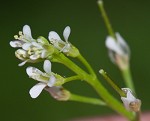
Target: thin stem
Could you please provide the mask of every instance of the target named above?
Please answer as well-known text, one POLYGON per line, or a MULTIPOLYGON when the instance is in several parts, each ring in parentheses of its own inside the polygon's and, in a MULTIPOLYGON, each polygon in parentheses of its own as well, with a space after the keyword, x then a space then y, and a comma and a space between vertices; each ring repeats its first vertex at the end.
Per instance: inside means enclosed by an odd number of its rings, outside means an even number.
POLYGON ((72 61, 64 55, 61 53, 60 52, 59 56, 57 55, 53 58, 55 58, 55 62, 62 63, 63 64, 77 74, 80 78, 80 79, 84 80, 86 74, 87 75, 89 74, 86 72, 78 66, 72 61))
POLYGON ((122 70, 122 75, 125 81, 127 87, 130 88, 135 94, 135 90, 132 78, 130 68, 129 67, 126 69, 122 70))
MULTIPOLYGON (((108 32, 110 35, 111 36, 114 38, 116 38, 115 35, 114 31, 113 30, 109 20, 106 12, 104 8, 103 1, 102 0, 98 0, 98 5, 101 12, 106 26, 108 30, 108 32)), ((134 93, 135 91, 134 86, 131 75, 130 70, 129 68, 125 70, 122 70, 122 74, 124 79, 127 86, 128 87, 133 90, 134 93)))
POLYGON ((73 76, 65 78, 64 82, 67 83, 65 82, 70 82, 71 81, 80 79, 80 76, 76 75, 77 76, 73 76))
POLYGON ((121 97, 125 97, 126 95, 113 81, 102 68, 99 72, 100 72, 100 73, 104 78, 113 88, 116 92, 118 92, 121 97))
POLYGON ((111 35, 109 36, 113 36, 111 37, 116 38, 113 30, 109 20, 106 12, 103 5, 103 1, 102 0, 98 0, 98 5, 100 10, 102 14, 102 16, 104 20, 105 24, 109 34, 111 35))
POLYGON ((89 73, 93 75, 93 77, 96 77, 96 75, 94 71, 90 65, 82 55, 80 54, 77 58, 84 64, 87 69, 88 69, 89 73))
POLYGON ((91 81, 89 80, 88 82, 97 92, 103 99, 110 108, 111 108, 120 114, 124 116, 130 120, 133 120, 135 118, 133 114, 127 111, 122 104, 123 103, 121 103, 112 96, 103 86, 99 81, 100 80, 96 79, 91 81))
POLYGON ((57 61, 58 62, 63 64, 74 72, 81 77, 81 79, 85 80, 88 83, 94 88, 99 95, 99 96, 103 98, 103 99, 109 107, 116 111, 117 112, 131 120, 134 119, 134 115, 126 110, 123 105, 110 94, 106 89, 99 81, 97 78, 92 78, 94 77, 90 75, 83 70, 73 62, 65 56, 63 54, 59 54, 61 55, 55 57, 57 61))
POLYGON ((72 93, 69 100, 74 101, 76 101, 86 103, 97 105, 105 106, 107 104, 102 101, 102 100, 94 98, 82 96, 73 94, 72 93))

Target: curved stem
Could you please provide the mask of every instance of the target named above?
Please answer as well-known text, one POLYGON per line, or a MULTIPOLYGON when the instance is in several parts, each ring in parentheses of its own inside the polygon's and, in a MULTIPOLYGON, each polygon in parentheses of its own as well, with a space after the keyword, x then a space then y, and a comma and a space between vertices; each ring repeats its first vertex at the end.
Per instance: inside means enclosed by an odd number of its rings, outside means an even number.
POLYGON ((97 105, 105 106, 107 104, 102 101, 102 100, 94 98, 82 96, 74 94, 71 94, 70 98, 69 99, 69 100, 74 101, 76 101, 86 103, 97 105))
POLYGON ((55 60, 55 62, 62 63, 63 64, 77 74, 80 78, 80 79, 84 80, 85 76, 89 74, 86 72, 78 66, 63 54, 61 52, 58 57, 58 55, 55 56, 54 54, 55 58, 54 56, 55 60))
POLYGON ((83 63, 88 70, 91 75, 93 75, 93 77, 96 77, 96 75, 94 71, 90 65, 82 55, 80 54, 77 58, 83 63))
POLYGON ((99 96, 103 98, 103 99, 109 107, 110 107, 117 112, 131 120, 135 118, 133 114, 127 111, 122 104, 111 95, 106 89, 99 81, 98 79, 90 75, 86 72, 83 70, 73 62, 65 56, 63 54, 59 54, 61 55, 54 57, 57 58, 57 62, 61 63, 63 64, 78 75, 80 76, 80 78, 84 80, 92 86, 96 91, 99 95, 99 96))

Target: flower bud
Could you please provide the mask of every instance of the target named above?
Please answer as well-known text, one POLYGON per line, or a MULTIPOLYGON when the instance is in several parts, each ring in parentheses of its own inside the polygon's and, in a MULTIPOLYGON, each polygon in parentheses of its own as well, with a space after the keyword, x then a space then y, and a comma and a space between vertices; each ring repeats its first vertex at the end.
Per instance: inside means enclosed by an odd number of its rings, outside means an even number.
POLYGON ((122 88, 122 90, 126 93, 126 97, 121 97, 121 101, 122 100, 125 107, 128 111, 132 111, 136 112, 140 111, 141 105, 141 101, 133 96, 132 91, 128 88, 122 88))
POLYGON ((45 90, 48 91, 53 98, 60 101, 65 101, 69 100, 70 96, 70 92, 62 87, 60 86, 56 86, 52 87, 46 87, 45 90))

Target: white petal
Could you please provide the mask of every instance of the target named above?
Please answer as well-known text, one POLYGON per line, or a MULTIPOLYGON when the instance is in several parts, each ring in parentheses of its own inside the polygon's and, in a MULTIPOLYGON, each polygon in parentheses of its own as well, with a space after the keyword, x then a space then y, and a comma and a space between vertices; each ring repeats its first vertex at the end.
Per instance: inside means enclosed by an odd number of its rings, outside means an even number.
POLYGON ((46 87, 45 90, 48 91, 53 98, 58 99, 61 95, 62 97, 62 90, 61 92, 62 88, 61 86, 54 86, 52 87, 46 87))
POLYGON ((23 42, 21 41, 10 41, 10 43, 9 43, 11 47, 15 47, 14 48, 18 47, 22 47, 23 42))
POLYGON ((116 61, 115 59, 117 59, 115 57, 115 53, 114 52, 109 50, 109 52, 108 53, 111 60, 115 65, 116 61))
POLYGON ((123 97, 121 97, 121 99, 124 105, 127 110, 130 110, 129 106, 130 102, 127 98, 123 97))
POLYGON ((23 28, 23 34, 28 37, 32 38, 32 36, 30 26, 26 25, 24 25, 23 28))
POLYGON ((22 47, 24 50, 29 50, 30 46, 31 48, 31 43, 24 43, 22 47))
POLYGON ((130 91, 128 91, 127 94, 127 99, 131 101, 131 102, 136 100, 136 99, 130 91))
POLYGON ((30 57, 31 60, 35 60, 39 59, 40 55, 36 54, 32 55, 30 57))
POLYGON ((111 38, 113 37, 108 36, 106 39, 105 44, 108 49, 113 51, 117 53, 118 54, 122 54, 122 51, 118 45, 118 44, 115 39, 111 38))
POLYGON ((22 49, 19 49, 15 52, 18 54, 22 55, 26 55, 26 51, 22 49))
POLYGON ((38 48, 42 48, 42 47, 39 43, 35 42, 32 42, 32 45, 38 48))
POLYGON ((48 52, 45 50, 43 50, 41 54, 41 58, 46 58, 48 56, 48 52))
POLYGON ((124 52, 124 54, 126 54, 130 55, 130 50, 128 45, 121 35, 117 32, 116 31, 116 36, 118 43, 121 47, 124 52))
POLYGON ((44 71, 49 74, 51 73, 51 62, 49 60, 45 60, 43 66, 44 71))
POLYGON ((57 40, 59 40, 57 41, 61 40, 60 36, 54 31, 50 31, 52 32, 49 32, 49 36, 48 37, 51 42, 52 39, 57 40))
POLYGON ((118 42, 122 45, 127 46, 126 42, 125 41, 121 35, 117 32, 116 33, 116 37, 118 42))
POLYGON ((26 64, 28 61, 27 59, 26 61, 24 61, 19 64, 18 65, 18 66, 22 66, 26 64))
POLYGON ((64 29, 63 34, 64 38, 66 41, 67 42, 68 42, 68 38, 71 32, 71 30, 69 26, 68 26, 64 29))
POLYGON ((37 69, 33 67, 27 67, 26 70, 26 72, 30 78, 33 74, 33 70, 37 69))
POLYGON ((30 78, 31 76, 31 78, 35 75, 43 74, 43 72, 42 72, 38 69, 34 67, 27 67, 26 69, 26 73, 27 73, 30 78))
POLYGON ((56 82, 56 80, 55 76, 51 75, 50 78, 50 79, 47 84, 49 87, 53 87, 56 82))
POLYGON ((47 85, 44 83, 39 83, 37 84, 30 89, 29 93, 32 98, 37 98, 42 91, 47 85))

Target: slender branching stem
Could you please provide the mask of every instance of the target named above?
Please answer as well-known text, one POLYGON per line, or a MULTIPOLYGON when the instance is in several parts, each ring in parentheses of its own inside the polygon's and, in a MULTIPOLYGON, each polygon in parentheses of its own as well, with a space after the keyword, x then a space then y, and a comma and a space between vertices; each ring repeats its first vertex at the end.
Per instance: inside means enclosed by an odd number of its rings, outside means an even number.
POLYGON ((61 55, 55 57, 57 61, 58 62, 63 64, 75 73, 80 76, 81 79, 84 80, 92 86, 101 98, 105 101, 108 106, 117 112, 124 116, 130 120, 133 120, 134 119, 134 115, 126 110, 123 105, 108 92, 106 88, 102 85, 98 79, 89 74, 83 70, 68 58, 62 54, 59 54, 61 55))
POLYGON ((105 102, 99 99, 88 97, 78 95, 74 94, 71 94, 70 98, 69 99, 69 100, 74 101, 76 101, 86 103, 97 105, 105 106, 107 104, 105 102))
POLYGON ((90 74, 94 77, 96 77, 96 75, 94 71, 90 65, 82 55, 80 54, 77 58, 83 63, 88 70, 90 74))

